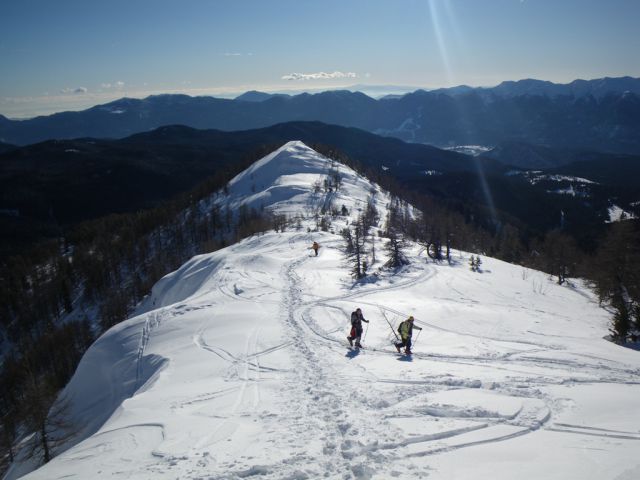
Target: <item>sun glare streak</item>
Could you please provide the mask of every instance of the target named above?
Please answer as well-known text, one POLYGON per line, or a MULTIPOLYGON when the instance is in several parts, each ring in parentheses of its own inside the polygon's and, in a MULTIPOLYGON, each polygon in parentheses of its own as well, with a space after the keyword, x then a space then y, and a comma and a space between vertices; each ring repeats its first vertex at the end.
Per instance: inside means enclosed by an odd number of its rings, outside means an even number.
POLYGON ((439 0, 428 0, 428 4, 431 21, 440 57, 444 67, 446 79, 448 84, 451 85, 452 81, 452 72, 443 29, 443 20, 438 6, 442 2, 439 0))
MULTIPOLYGON (((428 0, 429 11, 434 35, 443 66, 446 79, 449 86, 454 86, 455 77, 452 66, 452 55, 455 51, 457 45, 453 45, 452 42, 460 42, 461 35, 455 20, 455 14, 449 0, 428 0)), ((485 175, 483 166, 479 160, 474 158, 477 176, 485 201, 496 229, 500 227, 491 190, 485 175)), ((472 118, 466 110, 464 102, 456 101, 453 108, 457 110, 457 117, 462 125, 466 125, 467 133, 475 130, 472 118)))

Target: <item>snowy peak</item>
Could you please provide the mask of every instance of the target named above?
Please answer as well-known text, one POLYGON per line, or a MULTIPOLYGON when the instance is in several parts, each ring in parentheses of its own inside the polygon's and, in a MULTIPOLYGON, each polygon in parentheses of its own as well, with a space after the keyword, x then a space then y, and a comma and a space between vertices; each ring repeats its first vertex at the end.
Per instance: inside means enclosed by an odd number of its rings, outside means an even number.
POLYGON ((275 213, 290 215, 327 210, 332 206, 340 207, 344 204, 349 209, 364 203, 371 193, 381 193, 380 189, 349 168, 334 162, 315 151, 300 141, 290 141, 277 150, 266 156, 230 181, 228 186, 229 196, 220 200, 234 210, 243 207, 252 208, 258 211, 269 210, 275 213), (335 184, 338 177, 340 182, 340 186, 336 191, 335 184))
POLYGON ((294 173, 301 173, 306 170, 314 171, 327 167, 330 161, 300 141, 290 141, 275 151, 255 163, 244 172, 240 174, 231 181, 230 185, 236 184, 242 181, 247 175, 251 177, 259 175, 271 178, 273 174, 280 175, 284 175, 294 173))

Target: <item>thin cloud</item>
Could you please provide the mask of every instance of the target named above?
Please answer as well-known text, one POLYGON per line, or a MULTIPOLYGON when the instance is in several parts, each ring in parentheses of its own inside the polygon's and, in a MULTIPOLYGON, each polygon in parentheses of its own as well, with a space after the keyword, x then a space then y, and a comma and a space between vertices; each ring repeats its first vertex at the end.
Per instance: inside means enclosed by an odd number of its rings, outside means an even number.
POLYGON ((331 73, 324 72, 310 73, 293 73, 285 75, 280 78, 283 80, 294 81, 334 79, 345 78, 357 78, 356 73, 350 72, 345 72, 335 71, 331 73))
POLYGON ((105 83, 101 84, 101 88, 106 89, 122 89, 125 85, 125 83, 121 81, 116 81, 118 82, 110 83, 105 83))
POLYGON ((72 88, 65 88, 61 90, 60 91, 61 94, 84 94, 88 92, 88 89, 84 87, 79 87, 74 89, 72 88))

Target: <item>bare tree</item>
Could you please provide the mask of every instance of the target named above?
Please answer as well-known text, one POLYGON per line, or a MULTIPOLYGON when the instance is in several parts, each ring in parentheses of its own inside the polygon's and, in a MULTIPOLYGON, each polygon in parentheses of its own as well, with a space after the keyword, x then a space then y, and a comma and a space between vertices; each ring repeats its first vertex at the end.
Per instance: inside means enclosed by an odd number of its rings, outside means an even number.
POLYGON ((47 464, 56 453, 56 448, 71 438, 75 432, 74 426, 69 419, 70 402, 63 397, 56 399, 57 393, 52 385, 45 379, 38 381, 34 375, 30 373, 30 380, 26 387, 25 395, 24 410, 21 416, 25 421, 25 426, 33 433, 29 443, 28 456, 37 458, 47 464))
MULTIPOLYGON (((3 413, 0 422, 0 446, 2 447, 2 451, 7 452, 8 456, 8 460, 11 464, 15 458, 15 445, 17 437, 17 414, 11 410, 3 413)), ((0 458, 0 462, 3 462, 4 458, 0 458)))
POLYGON ((558 277, 558 284, 562 285, 568 276, 574 273, 577 254, 577 247, 574 240, 570 237, 558 230, 554 230, 546 235, 543 246, 544 261, 546 270, 553 275, 558 277))
POLYGON ((345 252, 347 258, 351 263, 351 274, 356 279, 360 279, 364 277, 368 268, 366 258, 365 237, 361 219, 359 216, 353 231, 346 229, 349 233, 342 233, 347 243, 345 252))

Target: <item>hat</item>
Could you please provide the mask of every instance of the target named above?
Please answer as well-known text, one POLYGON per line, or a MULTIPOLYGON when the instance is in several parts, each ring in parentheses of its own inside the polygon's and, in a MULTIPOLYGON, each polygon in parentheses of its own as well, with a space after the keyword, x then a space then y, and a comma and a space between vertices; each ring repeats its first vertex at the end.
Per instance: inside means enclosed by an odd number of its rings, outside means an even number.
POLYGON ((413 316, 409 316, 408 320, 413 321, 414 321, 414 317, 413 316))

